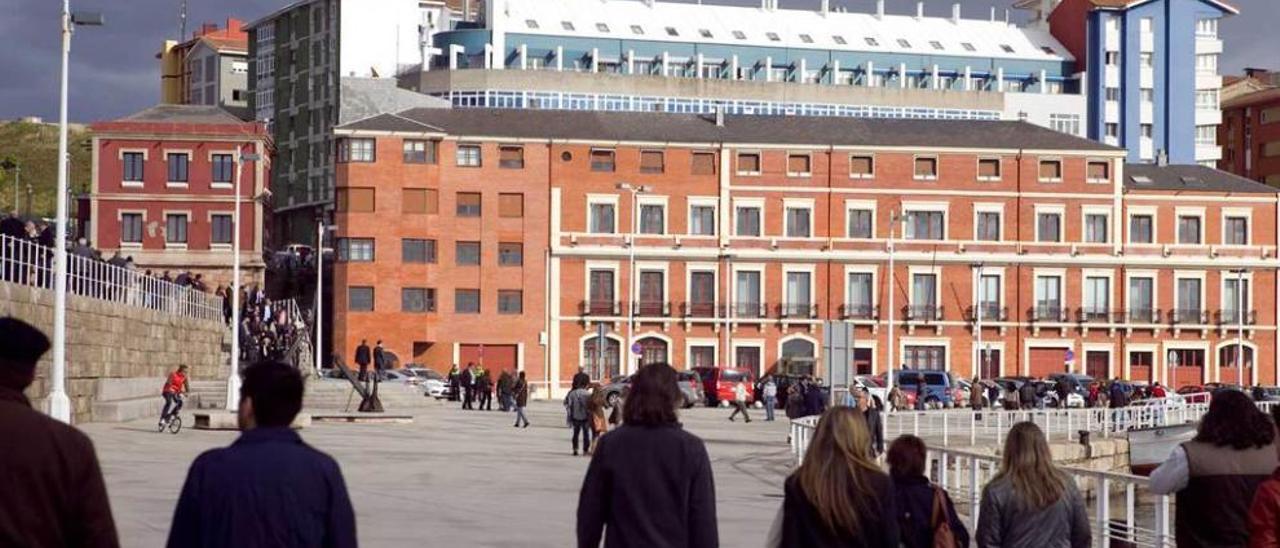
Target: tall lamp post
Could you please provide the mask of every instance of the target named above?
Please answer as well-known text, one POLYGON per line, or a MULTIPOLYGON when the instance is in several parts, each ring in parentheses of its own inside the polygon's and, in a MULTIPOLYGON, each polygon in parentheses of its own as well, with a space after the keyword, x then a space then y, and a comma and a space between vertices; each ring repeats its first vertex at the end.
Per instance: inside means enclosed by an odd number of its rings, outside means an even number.
POLYGON ((67 162, 68 134, 67 115, 68 93, 68 68, 71 36, 75 26, 102 26, 103 18, 100 13, 80 12, 74 13, 70 11, 69 0, 63 0, 61 18, 62 45, 61 54, 60 106, 57 186, 55 261, 55 299, 53 361, 50 378, 49 410, 51 417, 70 424, 71 418, 70 401, 65 390, 66 358, 66 332, 67 264, 66 243, 68 228, 68 181, 67 162))
POLYGON ((1242 387, 1247 386, 1243 376, 1243 356, 1244 352, 1243 343, 1243 335, 1246 310, 1245 309, 1246 297, 1245 278, 1246 268, 1232 269, 1229 273, 1236 274, 1236 293, 1235 314, 1237 322, 1237 331, 1235 355, 1235 359, 1237 371, 1237 383, 1242 387))
POLYGON ((0 163, 0 169, 7 171, 13 171, 15 175, 13 183, 14 202, 12 211, 19 211, 21 179, 21 165, 12 159, 6 159, 0 163))
POLYGON ((323 270, 324 236, 326 232, 336 230, 337 226, 323 224, 323 213, 317 224, 317 236, 316 247, 313 253, 317 272, 317 284, 314 309, 315 315, 313 324, 315 329, 315 367, 318 376, 323 368, 322 343, 322 326, 323 318, 322 314, 323 298, 323 270))
POLYGON ((976 302, 974 307, 975 313, 975 326, 977 361, 977 366, 972 373, 975 377, 982 377, 986 375, 984 368, 986 361, 985 353, 982 348, 982 323, 984 312, 984 301, 985 285, 983 282, 983 272, 984 264, 980 262, 972 263, 972 267, 975 271, 975 284, 977 289, 975 293, 976 302))
MULTIPOLYGON (((637 344, 634 340, 634 313, 635 295, 637 287, 635 257, 639 224, 638 213, 638 196, 652 191, 652 187, 647 185, 634 185, 630 183, 620 182, 615 185, 617 189, 630 192, 632 209, 631 220, 631 229, 629 251, 629 274, 627 312, 627 346, 626 353, 630 356, 639 353, 633 352, 632 345, 637 344)), ((634 360, 629 357, 628 362, 629 372, 634 371, 634 360)))
MULTIPOLYGON (((895 278, 895 259, 894 230, 900 219, 899 213, 895 210, 890 212, 890 220, 888 244, 888 269, 887 284, 888 300, 887 335, 886 386, 888 393, 892 393, 893 388, 896 380, 894 376, 894 341, 895 327, 894 308, 895 278)), ((894 407, 890 405, 890 410, 894 407)))
POLYGON ((261 153, 242 153, 241 145, 237 145, 234 159, 235 171, 232 252, 233 256, 232 305, 232 337, 231 366, 226 386, 226 409, 230 411, 238 410, 239 396, 241 380, 239 363, 240 357, 240 314, 241 274, 240 269, 241 247, 241 211, 243 204, 241 182, 244 163, 262 161, 261 153))

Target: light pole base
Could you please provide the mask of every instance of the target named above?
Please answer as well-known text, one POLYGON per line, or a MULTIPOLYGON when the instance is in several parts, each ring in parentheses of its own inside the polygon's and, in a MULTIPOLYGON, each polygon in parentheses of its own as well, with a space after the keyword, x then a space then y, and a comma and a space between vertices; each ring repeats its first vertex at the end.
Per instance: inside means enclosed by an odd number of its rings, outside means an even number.
POLYGON ((226 403, 225 407, 227 411, 237 411, 240 397, 241 379, 238 372, 234 371, 229 376, 226 383, 226 403))
POLYGON ((65 391, 58 390, 50 393, 48 400, 49 416, 66 424, 71 424, 71 403, 65 391))

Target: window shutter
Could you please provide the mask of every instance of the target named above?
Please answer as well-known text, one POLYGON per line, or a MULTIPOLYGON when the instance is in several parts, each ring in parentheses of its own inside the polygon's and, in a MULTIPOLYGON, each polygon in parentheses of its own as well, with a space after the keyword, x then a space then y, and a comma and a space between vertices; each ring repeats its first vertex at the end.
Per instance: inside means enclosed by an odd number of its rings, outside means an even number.
POLYGON ((738 171, 743 172, 760 172, 760 156, 757 154, 740 154, 738 158, 738 171))
POLYGON ((1039 179, 1061 179, 1061 162, 1057 161, 1041 161, 1039 169, 1039 179))
POLYGON ((427 189, 403 189, 402 212, 412 214, 417 213, 427 213, 427 206, 426 202, 427 196, 427 189))
MULTIPOLYGON (((641 151, 640 171, 643 173, 662 173, 664 170, 664 159, 663 152, 659 151, 641 151)), ((695 153, 695 164, 697 158, 695 153)))
POLYGON ((810 172, 810 156, 806 155, 790 155, 788 158, 788 173, 806 174, 810 172))
POLYGON ((353 212, 373 212, 375 209, 375 189, 371 188, 365 188, 350 187, 337 189, 337 205, 338 211, 353 212))
POLYGON ((704 152, 696 152, 692 154, 691 167, 691 173, 694 175, 715 175, 715 157, 714 153, 704 152))
POLYGON ((851 175, 862 176, 870 176, 873 172, 873 160, 871 156, 852 156, 850 159, 850 171, 851 175))
POLYGON ((1109 180, 1109 164, 1105 162, 1089 162, 1087 168, 1088 171, 1087 176, 1089 180, 1109 180))
POLYGON ((1000 160, 996 159, 979 159, 978 172, 979 177, 990 178, 1000 178, 1000 160))
POLYGON ((937 173, 937 158, 917 158, 915 161, 915 175, 918 177, 936 177, 937 173))
POLYGON ((505 193, 499 195, 499 213, 500 217, 509 218, 518 218, 523 217, 523 195, 514 193, 505 193))
POLYGON ((500 166, 506 168, 522 168, 524 164, 523 151, 523 147, 509 146, 500 147, 500 166))

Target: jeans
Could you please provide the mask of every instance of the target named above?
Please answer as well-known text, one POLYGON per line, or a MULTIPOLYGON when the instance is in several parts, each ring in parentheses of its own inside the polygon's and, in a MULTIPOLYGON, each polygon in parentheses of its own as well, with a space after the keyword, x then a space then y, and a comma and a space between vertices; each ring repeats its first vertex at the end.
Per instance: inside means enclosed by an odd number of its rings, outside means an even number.
POLYGON ((575 455, 579 449, 579 433, 581 433, 582 439, 582 448, 584 452, 591 447, 592 436, 592 432, 589 424, 589 420, 576 420, 570 419, 572 430, 572 445, 575 455))
POLYGON ((525 407, 521 406, 515 406, 516 417, 515 426, 520 427, 522 420, 525 426, 529 425, 529 422, 527 418, 524 413, 525 407))
POLYGON ((183 405, 183 400, 180 394, 170 393, 164 393, 163 396, 165 403, 162 410, 161 419, 163 421, 172 415, 176 416, 182 407, 183 405))
POLYGON ((774 421, 775 419, 774 412, 775 414, 776 396, 766 396, 764 399, 766 421, 774 421))

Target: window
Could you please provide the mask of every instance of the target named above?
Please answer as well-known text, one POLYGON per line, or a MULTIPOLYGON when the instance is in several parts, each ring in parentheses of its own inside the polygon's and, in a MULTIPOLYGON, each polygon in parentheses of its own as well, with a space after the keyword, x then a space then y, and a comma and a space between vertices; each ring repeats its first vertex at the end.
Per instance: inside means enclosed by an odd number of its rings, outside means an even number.
POLYGON ((981 211, 977 213, 977 218, 975 230, 975 240, 982 241, 999 241, 1001 232, 1000 221, 1000 213, 992 211, 981 211))
POLYGON ((211 159, 212 183, 219 183, 228 184, 233 182, 234 171, 233 156, 229 154, 212 154, 211 159))
POLYGON ((1195 278, 1179 278, 1175 281, 1177 286, 1175 319, 1182 323, 1199 323, 1201 309, 1201 294, 1202 280, 1195 278))
POLYGON ((166 153, 167 163, 167 181, 171 183, 188 183, 188 175, 189 161, 190 157, 189 153, 166 153))
POLYGON ((605 23, 596 23, 596 27, 599 32, 607 33, 611 32, 609 26, 605 23))
POLYGON ((370 311, 374 311, 374 288, 366 286, 352 286, 348 288, 348 311, 355 312, 370 311))
POLYGON ((1217 130, 1217 126, 1211 125, 1204 125, 1200 126, 1196 126, 1195 143, 1198 145, 1207 145, 1211 146, 1216 144, 1217 130))
POLYGON ((597 172, 611 172, 615 171, 615 154, 613 150, 596 149, 590 151, 591 170, 597 172))
POLYGON ((1007 44, 1000 44, 1000 48, 1006 53, 1011 53, 1009 54, 1015 53, 1015 51, 1013 47, 1007 44))
POLYGON ((501 193, 499 196, 499 216, 502 218, 523 218, 523 194, 517 193, 501 193))
POLYGON ((478 314, 480 311, 480 291, 477 289, 455 289, 455 313, 478 314))
POLYGON ((964 49, 971 52, 976 50, 975 46, 971 43, 967 42, 960 43, 964 49))
POLYGON ((1036 276, 1035 287, 1036 310, 1034 315, 1036 319, 1061 321, 1062 311, 1061 276, 1036 276))
POLYGON ((1251 307, 1249 288, 1249 278, 1241 279, 1233 276, 1229 278, 1223 277, 1224 289, 1222 298, 1221 315, 1220 322, 1236 324, 1249 322, 1247 315, 1243 316, 1238 311, 1243 311, 1247 314, 1251 307))
POLYGON ((1105 133, 1106 137, 1114 138, 1118 137, 1119 129, 1118 123, 1105 123, 1105 133))
POLYGON ((787 170, 788 176, 807 176, 811 175, 811 156, 808 154, 789 154, 787 161, 787 170))
POLYGON ((945 213, 940 211, 907 211, 905 217, 904 238, 911 240, 944 240, 945 213))
POLYGON ((785 302, 784 311, 787 316, 794 317, 809 317, 811 313, 811 300, 810 295, 812 287, 812 275, 808 272, 785 272, 785 292, 784 296, 785 302))
POLYGON ((1120 101, 1120 92, 1119 88, 1113 87, 1106 87, 1105 90, 1105 97, 1107 101, 1120 101))
POLYGON ((459 217, 480 217, 482 210, 482 197, 480 193, 459 192, 456 196, 456 215, 459 217))
POLYGON ((873 210, 869 209, 850 209, 848 212, 848 222, 847 233, 849 238, 868 239, 873 237, 873 210))
POLYGON ((661 151, 641 151, 640 156, 640 172, 650 174, 659 174, 664 172, 664 153, 661 151))
POLYGON ((1093 213, 1085 214, 1085 243, 1105 243, 1109 242, 1108 234, 1109 220, 1109 216, 1105 214, 1093 213))
POLYGON ((850 158, 850 178, 872 178, 874 175, 874 157, 867 155, 852 155, 850 158))
POLYGON ((935 50, 940 50, 938 51, 944 50, 944 48, 940 41, 930 41, 929 43, 931 47, 935 50))
POLYGON ((1059 160, 1040 160, 1039 167, 1038 177, 1041 182, 1060 182, 1062 179, 1062 162, 1059 160))
POLYGON ((1076 114, 1072 114, 1050 113, 1050 128, 1056 131, 1072 135, 1080 135, 1080 116, 1076 114))
POLYGON ((980 158, 978 161, 978 180, 983 181, 997 181, 1001 179, 1001 161, 997 158, 980 158))
POLYGON ((1001 277, 997 275, 984 274, 979 277, 977 290, 978 312, 980 318, 986 320, 1000 320, 1000 287, 1001 277))
POLYGON ((916 273, 911 276, 912 284, 910 305, 908 311, 908 319, 934 319, 937 312, 937 275, 930 273, 916 273))
POLYGON ((1144 88, 1139 90, 1140 92, 1140 101, 1145 103, 1149 103, 1154 102, 1154 89, 1144 88))
POLYGON ((1179 244, 1201 244, 1201 219, 1199 216, 1185 215, 1179 215, 1178 219, 1177 240, 1179 244))
POLYGON ((562 21, 561 24, 563 30, 570 31, 575 31, 575 27, 573 23, 569 21, 562 21))
POLYGON ((1087 182, 1109 182, 1109 163, 1105 161, 1090 161, 1087 165, 1087 182))
POLYGON ((735 39, 741 40, 745 40, 747 38, 746 34, 742 31, 739 30, 735 30, 731 32, 735 39))
POLYGON ((1224 245, 1248 245, 1249 240, 1248 235, 1248 218, 1240 216, 1227 216, 1224 220, 1224 228, 1223 241, 1224 245))
POLYGON ((437 259, 436 254, 436 240, 430 239, 407 239, 402 239, 402 262, 407 263, 435 263, 437 259))
POLYGON ((847 42, 843 36, 837 35, 832 35, 833 42, 839 45, 847 45, 847 42))
POLYGON ((406 188, 402 190, 402 212, 408 214, 438 214, 438 191, 435 189, 424 189, 406 188))
POLYGON ((709 205, 694 205, 690 207, 689 230, 689 234, 696 235, 714 236, 716 233, 715 206, 709 205))
POLYGON ((1153 137, 1153 124, 1140 124, 1140 136, 1149 139, 1153 137))
POLYGON ((338 152, 338 162, 342 163, 351 162, 362 162, 366 163, 375 161, 375 140, 367 138, 347 138, 339 141, 338 152))
POLYGON ((338 261, 343 262, 371 262, 375 260, 375 241, 371 238, 339 238, 337 242, 338 246, 338 261))
POLYGON ((233 232, 233 216, 229 214, 215 214, 210 217, 211 233, 211 243, 228 245, 232 244, 233 232))
POLYGON ((691 156, 691 174, 696 175, 713 175, 716 173, 715 168, 715 157, 714 153, 708 152, 694 152, 691 156))
POLYGON ((480 264, 481 258, 481 247, 480 242, 472 241, 458 241, 455 245, 455 263, 459 266, 476 266, 480 264))
POLYGON ((405 140, 403 143, 403 163, 410 163, 421 164, 430 163, 435 163, 436 153, 436 142, 424 140, 405 140))
POLYGON ((846 315, 853 318, 868 319, 873 316, 873 274, 869 272, 850 272, 848 276, 848 288, 846 300, 847 309, 846 315))
POLYGON ((141 244, 143 237, 143 214, 139 213, 123 213, 120 215, 121 229, 121 242, 126 243, 141 244))
POLYGON ((1211 18, 1203 18, 1196 21, 1196 35, 1198 36, 1214 38, 1218 36, 1218 20, 1211 18))
POLYGON ((761 272, 757 271, 742 270, 736 273, 736 294, 735 314, 740 317, 758 317, 762 315, 761 290, 761 272))
POLYGON ((909 41, 905 39, 897 39, 896 41, 899 46, 903 48, 911 48, 911 45, 909 41))
POLYGON ((699 33, 701 37, 705 38, 710 39, 714 37, 712 33, 709 29, 699 29, 699 33))
POLYGON ((121 155, 123 166, 122 182, 142 182, 144 173, 145 154, 141 152, 125 152, 121 155))
POLYGON ((766 35, 767 39, 775 42, 780 41, 780 37, 777 33, 773 32, 767 32, 766 35))
POLYGON ((641 204, 639 210, 639 231, 643 234, 661 234, 665 233, 665 206, 660 204, 641 204))
POLYGON ((690 302, 687 314, 691 316, 702 317, 714 316, 715 312, 716 288, 716 277, 714 272, 706 271, 691 271, 689 282, 690 302))
POLYGON ((615 204, 609 203, 591 203, 589 206, 589 232, 599 234, 611 234, 616 232, 615 223, 615 204))
POLYGON ((411 313, 423 313, 435 311, 435 290, 426 288, 402 288, 402 312, 411 313))
POLYGON ((785 207, 785 233, 786 237, 807 238, 811 236, 811 208, 807 207, 785 207))
POLYGON ((1196 107, 1202 109, 1218 110, 1220 108, 1219 99, 1219 94, 1218 90, 1196 90, 1196 107))
POLYGON ((735 224, 736 228, 736 234, 739 236, 747 236, 758 237, 762 235, 761 230, 761 217, 762 211, 760 207, 756 206, 737 206, 735 213, 736 220, 735 224))
POLYGON ((334 190, 338 203, 337 206, 338 211, 343 211, 343 213, 374 213, 375 202, 374 193, 374 189, 370 188, 350 187, 340 187, 334 190))
POLYGON ((481 146, 477 145, 463 145, 461 144, 457 146, 455 155, 456 159, 456 165, 460 167, 480 167, 482 164, 481 146))
POLYGON ((188 218, 187 214, 166 214, 166 244, 187 244, 187 236, 188 218))
POLYGON ((540 27, 536 20, 529 19, 524 22, 526 22, 526 26, 530 29, 539 29, 540 27))
POLYGON ((1128 305, 1129 309, 1128 316, 1131 321, 1148 323, 1156 321, 1154 310, 1154 278, 1148 277, 1136 277, 1129 278, 1128 305))
POLYGON ((679 34, 676 28, 672 27, 665 27, 665 31, 668 35, 673 37, 678 36, 679 36, 679 34))
POLYGON ((522 314, 522 290, 498 290, 498 303, 497 310, 499 314, 522 314))
POLYGON ((1152 215, 1143 214, 1139 215, 1131 215, 1130 220, 1129 239, 1130 243, 1153 243, 1153 219, 1152 215))
POLYGON ((1037 214, 1037 242, 1061 242, 1061 226, 1062 214, 1055 212, 1043 212, 1037 214))
POLYGON ((914 162, 914 178, 918 180, 936 180, 938 173, 938 160, 934 157, 917 157, 914 162))
POLYGON ((498 261, 500 266, 523 266, 523 244, 519 242, 500 242, 498 248, 498 261))
POLYGON ((1106 277, 1094 276, 1086 276, 1084 287, 1084 313, 1087 319, 1094 320, 1104 320, 1109 317, 1110 301, 1110 279, 1106 277))
POLYGON ((499 167, 506 169, 522 169, 524 166, 524 149, 520 146, 503 145, 499 147, 499 167))
POLYGON ((1207 73, 1216 73, 1217 71, 1218 54, 1196 54, 1196 68, 1198 72, 1207 73))
POLYGON ((644 31, 643 27, 639 25, 630 25, 630 29, 634 35, 643 35, 644 31))
POLYGON ((1048 55, 1055 55, 1056 53, 1051 47, 1047 46, 1041 46, 1041 51, 1048 55))
POLYGON ((1150 52, 1141 52, 1139 55, 1139 60, 1141 68, 1152 68, 1154 63, 1153 62, 1154 53, 1150 52))
POLYGON ((737 159, 737 173, 740 175, 757 175, 761 173, 761 157, 759 153, 739 153, 737 159))

